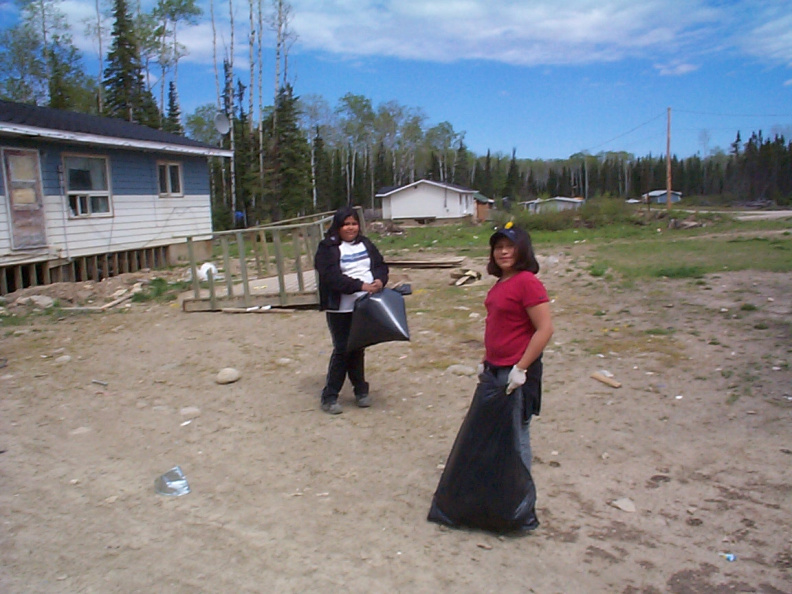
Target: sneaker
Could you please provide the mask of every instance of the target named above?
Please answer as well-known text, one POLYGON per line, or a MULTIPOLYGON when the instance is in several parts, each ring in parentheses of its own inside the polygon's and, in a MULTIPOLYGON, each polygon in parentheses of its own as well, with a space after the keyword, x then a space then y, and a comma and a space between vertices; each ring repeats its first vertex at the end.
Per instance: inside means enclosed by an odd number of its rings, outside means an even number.
POLYGON ((364 394, 356 397, 356 402, 358 407, 362 408, 366 408, 371 406, 371 399, 369 394, 364 394))
POLYGON ((321 409, 325 412, 332 415, 342 414, 343 410, 340 404, 336 400, 331 402, 323 402, 321 405, 321 409))

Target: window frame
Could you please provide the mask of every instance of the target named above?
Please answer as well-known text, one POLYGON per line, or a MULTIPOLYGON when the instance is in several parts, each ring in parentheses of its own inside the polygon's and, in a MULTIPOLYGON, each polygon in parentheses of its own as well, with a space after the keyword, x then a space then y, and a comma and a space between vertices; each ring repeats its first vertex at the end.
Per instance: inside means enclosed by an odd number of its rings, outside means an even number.
POLYGON ((103 155, 76 153, 64 153, 62 157, 63 169, 63 183, 66 200, 65 206, 70 220, 77 220, 91 218, 108 218, 114 216, 109 164, 109 157, 103 155), (106 185, 106 189, 74 190, 70 189, 70 169, 68 163, 70 159, 83 159, 101 161, 103 165, 106 185), (94 211, 93 206, 95 200, 106 200, 107 211, 94 211))
POLYGON ((184 191, 184 185, 183 166, 181 162, 177 161, 157 161, 157 185, 159 198, 163 199, 174 198, 182 198, 185 196, 184 191), (178 190, 174 192, 172 186, 173 177, 172 168, 176 168, 177 177, 179 186, 178 190), (166 191, 163 192, 162 184, 161 171, 164 166, 165 174, 166 191))

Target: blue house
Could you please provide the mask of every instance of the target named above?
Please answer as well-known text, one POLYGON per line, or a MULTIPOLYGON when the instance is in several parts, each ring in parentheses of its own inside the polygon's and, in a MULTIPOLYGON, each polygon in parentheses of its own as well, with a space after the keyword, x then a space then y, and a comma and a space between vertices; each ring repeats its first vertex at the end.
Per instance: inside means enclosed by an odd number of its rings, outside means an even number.
MULTIPOLYGON (((642 201, 645 203, 649 202, 656 204, 667 204, 668 196, 668 190, 654 190, 642 195, 642 201)), ((681 201, 682 196, 681 192, 675 191, 671 191, 671 203, 673 204, 681 201)))
POLYGON ((0 102, 0 295, 49 282, 99 280, 116 274, 172 264, 185 254, 185 235, 200 239, 212 235, 210 193, 209 157, 231 157, 232 151, 125 121, 10 102, 0 102))

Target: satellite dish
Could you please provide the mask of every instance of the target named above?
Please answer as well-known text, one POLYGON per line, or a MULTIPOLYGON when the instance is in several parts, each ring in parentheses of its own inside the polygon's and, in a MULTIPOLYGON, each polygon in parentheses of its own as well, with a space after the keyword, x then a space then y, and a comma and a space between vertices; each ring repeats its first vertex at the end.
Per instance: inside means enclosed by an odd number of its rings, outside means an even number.
POLYGON ((222 135, 227 134, 230 130, 231 126, 230 122, 228 118, 225 114, 221 112, 217 112, 214 117, 214 125, 218 133, 222 135))

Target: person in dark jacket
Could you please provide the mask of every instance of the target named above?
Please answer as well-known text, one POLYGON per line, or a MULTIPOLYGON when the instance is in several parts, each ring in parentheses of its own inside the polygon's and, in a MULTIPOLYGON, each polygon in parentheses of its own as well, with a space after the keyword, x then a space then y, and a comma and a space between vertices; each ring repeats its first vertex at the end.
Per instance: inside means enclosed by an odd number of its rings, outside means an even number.
POLYGON ((318 247, 314 261, 319 278, 320 310, 325 311, 332 340, 333 348, 328 367, 326 383, 321 395, 321 409, 330 414, 340 414, 343 410, 337 399, 347 375, 352 383, 357 405, 362 408, 370 406, 369 384, 365 381, 364 349, 348 352, 346 349, 350 331, 355 300, 366 293, 377 293, 387 285, 389 269, 380 253, 373 243, 360 233, 360 223, 358 211, 351 207, 342 207, 335 213, 330 227, 318 247))

